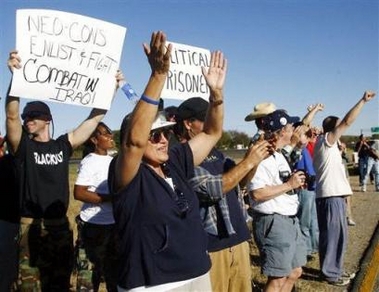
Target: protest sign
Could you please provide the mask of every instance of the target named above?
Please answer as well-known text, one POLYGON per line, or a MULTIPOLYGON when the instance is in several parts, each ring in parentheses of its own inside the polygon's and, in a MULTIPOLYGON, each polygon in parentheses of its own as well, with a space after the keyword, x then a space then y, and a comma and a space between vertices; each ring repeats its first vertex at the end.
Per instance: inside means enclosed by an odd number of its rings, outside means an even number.
POLYGON ((194 96, 205 98, 207 101, 209 97, 209 89, 207 85, 201 69, 203 67, 209 68, 210 56, 210 51, 205 49, 177 43, 169 42, 167 44, 172 43, 171 60, 170 69, 161 96, 163 98, 184 100, 194 96))
POLYGON ((17 10, 16 21, 16 48, 22 61, 22 69, 14 69, 11 91, 11 95, 27 98, 105 109, 109 109, 114 94, 115 84, 115 76, 118 69, 125 36, 126 28, 104 21, 80 15, 60 11, 33 9, 17 10))

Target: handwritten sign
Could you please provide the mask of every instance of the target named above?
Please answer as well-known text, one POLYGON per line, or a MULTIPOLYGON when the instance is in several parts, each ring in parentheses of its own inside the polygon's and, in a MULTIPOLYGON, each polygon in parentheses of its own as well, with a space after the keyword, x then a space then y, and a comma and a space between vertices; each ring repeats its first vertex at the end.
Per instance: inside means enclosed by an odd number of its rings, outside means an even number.
POLYGON ((22 62, 22 69, 14 69, 11 91, 11 95, 22 97, 97 108, 109 109, 114 94, 115 84, 115 76, 118 69, 123 45, 126 32, 126 28, 107 22, 84 16, 60 11, 32 9, 17 10, 16 21, 16 47, 22 62))
POLYGON ((163 98, 185 100, 191 97, 201 97, 208 100, 209 96, 209 89, 207 85, 201 69, 203 67, 209 67, 210 63, 210 51, 205 49, 171 42, 172 46, 170 70, 163 89, 161 96, 163 98))

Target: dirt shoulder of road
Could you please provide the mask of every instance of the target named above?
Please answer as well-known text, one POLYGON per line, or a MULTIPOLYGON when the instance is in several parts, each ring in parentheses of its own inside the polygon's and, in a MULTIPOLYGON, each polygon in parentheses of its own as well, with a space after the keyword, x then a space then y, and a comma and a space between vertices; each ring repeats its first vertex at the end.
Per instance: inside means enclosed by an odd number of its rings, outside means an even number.
MULTIPOLYGON (((349 228, 349 235, 347 252, 345 255, 345 270, 349 272, 357 272, 365 273, 365 270, 360 271, 365 253, 370 246, 371 240, 378 225, 379 219, 379 192, 375 192, 375 185, 369 184, 366 192, 360 192, 358 182, 358 176, 350 176, 350 182, 354 193, 352 199, 352 211, 356 225, 349 228)), ((316 291, 320 292, 327 291, 335 292, 344 291, 349 291, 353 285, 350 287, 335 287, 319 280, 319 260, 317 255, 313 260, 309 261, 303 269, 303 274, 300 280, 296 284, 296 292, 316 291)), ((259 253, 252 239, 250 246, 251 250, 252 270, 254 286, 252 291, 261 291, 264 285, 266 278, 260 274, 259 257, 259 253)), ((363 278, 358 276, 356 279, 363 278)))
MULTIPOLYGON (((375 192, 375 185, 369 184, 365 193, 359 191, 358 176, 352 174, 350 181, 354 194, 352 200, 352 212, 357 225, 353 227, 349 227, 349 236, 348 249, 345 255, 345 269, 350 272, 357 272, 361 267, 363 258, 372 238, 379 221, 379 192, 375 192)), ((313 291, 321 292, 327 291, 330 292, 349 291, 350 287, 338 287, 330 285, 319 280, 319 267, 318 256, 316 258, 308 262, 304 269, 303 275, 296 285, 296 292, 303 292, 313 291)), ((259 255, 258 251, 253 241, 251 242, 252 279, 254 283, 253 292, 260 292, 267 279, 260 274, 259 255)), ((71 191, 70 206, 68 215, 74 229, 75 239, 76 237, 76 227, 74 219, 79 212, 82 203, 74 200, 71 191)), ((76 175, 76 168, 72 167, 70 174, 70 186, 72 190, 76 175)), ((73 287, 75 287, 75 274, 72 278, 73 287)), ((106 291, 102 284, 100 291, 106 291)))

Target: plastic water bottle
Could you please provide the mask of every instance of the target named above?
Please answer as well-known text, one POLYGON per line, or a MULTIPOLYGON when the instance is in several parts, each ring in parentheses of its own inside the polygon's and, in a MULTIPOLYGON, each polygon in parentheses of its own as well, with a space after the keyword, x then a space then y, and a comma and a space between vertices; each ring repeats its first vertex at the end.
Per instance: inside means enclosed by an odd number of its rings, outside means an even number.
POLYGON ((129 83, 126 83, 121 86, 121 88, 122 90, 128 99, 130 101, 134 104, 136 104, 139 100, 139 96, 137 94, 134 90, 129 83))

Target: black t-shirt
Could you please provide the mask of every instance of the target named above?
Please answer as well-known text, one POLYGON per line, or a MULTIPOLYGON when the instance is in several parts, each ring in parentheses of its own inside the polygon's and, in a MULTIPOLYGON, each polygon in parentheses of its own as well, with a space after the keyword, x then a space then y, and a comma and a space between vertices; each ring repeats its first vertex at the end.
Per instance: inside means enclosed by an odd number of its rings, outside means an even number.
POLYGON ((21 211, 21 216, 33 218, 44 218, 48 219, 65 217, 68 206, 69 198, 69 168, 69 160, 72 153, 72 147, 68 139, 68 135, 66 134, 59 137, 55 140, 52 139, 47 142, 41 142, 35 141, 29 138, 26 132, 23 133, 19 147, 15 156, 20 173, 21 211))
POLYGON ((0 186, 1 190, 0 195, 1 200, 0 207, 0 220, 2 220, 14 223, 19 223, 19 200, 18 185, 16 173, 16 168, 14 158, 10 154, 6 154, 6 155, 0 158, 0 186))
POLYGON ((358 152, 358 157, 361 158, 368 158, 370 154, 370 147, 366 144, 368 143, 363 144, 360 148, 361 141, 358 141, 355 146, 355 151, 358 152))

